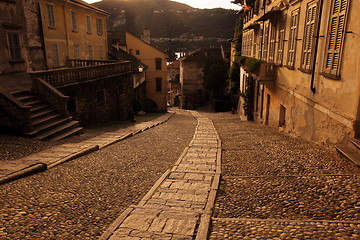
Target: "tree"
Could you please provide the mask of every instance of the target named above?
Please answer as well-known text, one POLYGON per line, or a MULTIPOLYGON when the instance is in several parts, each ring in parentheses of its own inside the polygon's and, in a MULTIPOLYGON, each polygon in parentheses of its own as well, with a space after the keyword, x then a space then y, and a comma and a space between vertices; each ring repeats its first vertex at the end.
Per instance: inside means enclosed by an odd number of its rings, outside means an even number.
POLYGON ((206 89, 213 92, 215 97, 220 97, 223 95, 226 84, 228 69, 228 65, 221 56, 217 56, 211 55, 206 58, 204 62, 203 73, 204 85, 206 89))

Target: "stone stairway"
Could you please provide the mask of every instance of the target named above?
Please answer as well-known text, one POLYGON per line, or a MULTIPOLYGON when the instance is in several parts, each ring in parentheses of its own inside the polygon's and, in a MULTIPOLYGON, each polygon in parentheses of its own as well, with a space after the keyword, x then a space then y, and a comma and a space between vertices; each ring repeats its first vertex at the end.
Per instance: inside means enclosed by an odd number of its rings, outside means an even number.
POLYGON ((45 102, 35 96, 35 95, 28 91, 19 91, 11 93, 17 100, 30 107, 31 124, 34 128, 34 130, 25 134, 31 137, 42 140, 48 140, 55 141, 80 132, 83 128, 78 126, 78 121, 74 121, 72 117, 66 117, 59 113, 45 102))
POLYGON ((343 144, 339 144, 335 146, 336 150, 342 155, 351 161, 359 167, 360 167, 360 139, 356 138, 353 138, 343 144))

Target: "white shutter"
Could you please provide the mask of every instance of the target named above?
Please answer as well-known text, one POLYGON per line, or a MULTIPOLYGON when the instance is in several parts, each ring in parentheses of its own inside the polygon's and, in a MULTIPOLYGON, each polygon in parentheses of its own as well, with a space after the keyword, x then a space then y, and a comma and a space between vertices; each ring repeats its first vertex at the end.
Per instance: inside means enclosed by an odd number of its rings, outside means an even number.
POLYGON ((314 36, 316 26, 317 12, 317 2, 313 2, 308 5, 306 19, 304 35, 303 40, 303 48, 301 66, 304 69, 311 69, 312 57, 313 56, 312 51, 314 44, 315 39, 314 36))

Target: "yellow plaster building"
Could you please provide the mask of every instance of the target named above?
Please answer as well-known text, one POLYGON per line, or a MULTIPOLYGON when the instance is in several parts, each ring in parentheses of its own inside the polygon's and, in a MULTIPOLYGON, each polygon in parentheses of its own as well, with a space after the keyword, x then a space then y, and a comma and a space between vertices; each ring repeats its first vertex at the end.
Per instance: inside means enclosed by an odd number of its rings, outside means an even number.
POLYGON ((167 68, 167 54, 161 50, 151 45, 135 35, 126 31, 126 51, 130 54, 136 57, 148 67, 146 71, 146 93, 147 97, 156 103, 158 111, 167 111, 167 79, 168 75, 167 68))
MULTIPOLYGON (((360 1, 344 0, 255 0, 246 2, 253 8, 249 11, 245 11, 242 16, 244 20, 242 56, 254 58, 262 61, 257 72, 251 73, 247 67, 241 69, 241 85, 240 90, 244 92, 249 87, 245 82, 253 82, 254 93, 253 104, 253 112, 255 120, 268 124, 281 127, 284 131, 318 142, 338 142, 349 137, 360 136, 360 57, 360 43, 358 30, 360 25, 360 1)), ((242 111, 240 103, 238 111, 242 111)), ((245 3, 240 0, 237 3, 245 3)))
POLYGON ((107 31, 106 22, 109 15, 106 11, 99 9, 79 0, 39 0, 40 11, 45 49, 46 60, 48 68, 65 67, 67 59, 107 60, 108 45, 107 42, 107 31))

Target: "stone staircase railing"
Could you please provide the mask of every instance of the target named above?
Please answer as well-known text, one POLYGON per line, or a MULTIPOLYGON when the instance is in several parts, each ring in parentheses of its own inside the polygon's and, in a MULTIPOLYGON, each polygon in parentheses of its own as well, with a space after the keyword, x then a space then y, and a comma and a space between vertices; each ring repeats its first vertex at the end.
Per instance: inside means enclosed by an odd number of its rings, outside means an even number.
POLYGON ((0 108, 2 109, 3 115, 5 112, 7 116, 11 122, 11 127, 16 130, 20 132, 30 132, 33 130, 33 126, 31 124, 31 118, 30 107, 25 105, 12 96, 9 92, 2 88, 0 88, 0 108))

